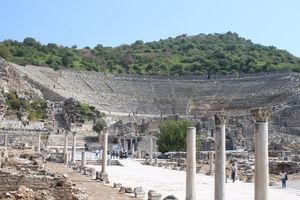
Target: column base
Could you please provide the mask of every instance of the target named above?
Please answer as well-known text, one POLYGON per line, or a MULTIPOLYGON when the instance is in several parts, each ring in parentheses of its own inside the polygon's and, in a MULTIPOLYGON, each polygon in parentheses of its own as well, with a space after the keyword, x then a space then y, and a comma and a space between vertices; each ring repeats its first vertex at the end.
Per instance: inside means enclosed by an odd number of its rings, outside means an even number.
POLYGON ((101 180, 99 181, 102 181, 106 183, 109 183, 108 176, 109 175, 105 172, 101 172, 100 175, 99 179, 101 180))

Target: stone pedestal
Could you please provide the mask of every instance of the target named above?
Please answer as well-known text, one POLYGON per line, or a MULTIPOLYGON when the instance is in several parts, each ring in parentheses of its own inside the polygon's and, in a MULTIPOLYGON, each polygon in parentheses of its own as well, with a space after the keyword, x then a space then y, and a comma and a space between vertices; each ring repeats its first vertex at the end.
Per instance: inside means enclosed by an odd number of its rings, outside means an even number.
POLYGON ((108 182, 108 176, 106 168, 107 168, 107 159, 108 143, 108 130, 109 132, 108 128, 105 128, 103 131, 103 145, 102 162, 102 169, 100 175, 100 180, 106 182, 108 182))
POLYGON ((67 164, 68 160, 67 161, 68 155, 67 157, 68 145, 68 134, 66 130, 65 134, 64 145, 64 152, 63 150, 64 157, 64 164, 67 164))
POLYGON ((194 127, 189 127, 187 131, 187 141, 186 160, 186 200, 196 200, 196 182, 195 178, 196 174, 196 128, 194 127))
POLYGON ((73 138, 72 153, 72 162, 75 162, 76 146, 76 133, 73 133, 73 138))
POLYGON ((256 121, 255 126, 255 184, 255 200, 268 200, 269 180, 269 172, 268 149, 268 119, 271 115, 271 111, 268 109, 257 108, 259 109, 255 109, 251 110, 251 114, 252 114, 256 121))
POLYGON ((224 200, 225 198, 225 183, 226 179, 225 172, 226 165, 225 158, 225 127, 226 115, 223 113, 219 113, 215 115, 215 124, 216 128, 215 139, 215 180, 214 199, 217 200, 224 200))
POLYGON ((163 195, 158 192, 154 190, 149 190, 148 193, 148 200, 160 200, 162 196, 163 195))

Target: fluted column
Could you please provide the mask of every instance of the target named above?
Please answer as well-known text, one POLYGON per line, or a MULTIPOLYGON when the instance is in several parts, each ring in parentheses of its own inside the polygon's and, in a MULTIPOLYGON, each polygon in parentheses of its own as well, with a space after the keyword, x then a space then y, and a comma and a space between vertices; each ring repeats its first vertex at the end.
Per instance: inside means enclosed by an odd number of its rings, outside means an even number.
POLYGON ((186 200, 196 200, 196 179, 195 181, 196 175, 196 128, 194 127, 189 127, 187 131, 187 140, 186 159, 187 166, 186 171, 186 200))
POLYGON ((215 124, 216 128, 215 139, 215 185, 214 194, 215 200, 224 200, 225 198, 225 178, 226 180, 225 173, 225 169, 226 165, 225 158, 225 127, 226 115, 223 113, 219 113, 215 115, 215 124))
POLYGON ((104 128, 103 133, 103 145, 102 162, 102 169, 100 175, 100 180, 106 182, 108 181, 108 176, 106 168, 107 168, 107 159, 108 143, 108 130, 109 132, 108 128, 104 128))
POLYGON ((73 137, 72 152, 72 162, 75 162, 76 146, 76 132, 73 133, 73 137))
POLYGON ((64 164, 67 164, 68 160, 67 152, 68 150, 68 131, 65 131, 64 145, 64 149, 63 153, 64 157, 64 164))
POLYGON ((269 178, 269 172, 268 149, 268 119, 271 115, 271 111, 268 109, 257 108, 259 109, 255 109, 251 110, 251 113, 253 117, 254 117, 256 121, 255 126, 255 184, 255 200, 268 200, 269 178))

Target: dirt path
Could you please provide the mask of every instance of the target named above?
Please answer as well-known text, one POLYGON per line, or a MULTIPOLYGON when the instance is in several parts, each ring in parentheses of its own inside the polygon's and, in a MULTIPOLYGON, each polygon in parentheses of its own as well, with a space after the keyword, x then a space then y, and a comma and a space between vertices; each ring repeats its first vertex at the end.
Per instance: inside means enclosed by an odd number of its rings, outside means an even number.
POLYGON ((106 186, 102 183, 91 180, 91 177, 89 177, 82 175, 75 171, 67 167, 62 164, 52 163, 47 163, 46 167, 51 171, 55 173, 67 174, 69 180, 76 184, 77 187, 81 188, 85 188, 89 196, 88 200, 131 200, 134 198, 128 196, 124 194, 119 193, 117 189, 114 189, 108 186, 106 186))

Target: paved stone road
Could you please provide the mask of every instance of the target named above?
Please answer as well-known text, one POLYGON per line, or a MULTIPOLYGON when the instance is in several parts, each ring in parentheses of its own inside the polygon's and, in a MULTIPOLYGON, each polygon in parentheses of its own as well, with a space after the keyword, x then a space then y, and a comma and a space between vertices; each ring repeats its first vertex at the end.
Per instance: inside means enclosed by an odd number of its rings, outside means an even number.
POLYGON ((128 196, 125 194, 120 194, 117 189, 114 189, 99 182, 97 182, 93 180, 89 177, 82 175, 67 167, 61 164, 49 163, 48 162, 47 167, 47 168, 53 172, 55 172, 63 174, 67 174, 69 180, 76 184, 77 187, 86 189, 89 196, 88 200, 132 200, 133 198, 128 196))

